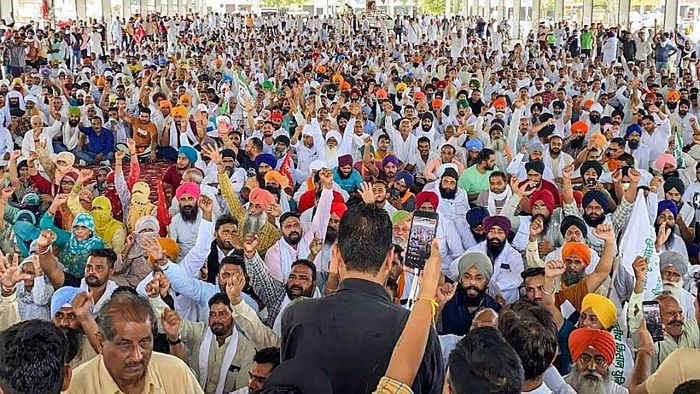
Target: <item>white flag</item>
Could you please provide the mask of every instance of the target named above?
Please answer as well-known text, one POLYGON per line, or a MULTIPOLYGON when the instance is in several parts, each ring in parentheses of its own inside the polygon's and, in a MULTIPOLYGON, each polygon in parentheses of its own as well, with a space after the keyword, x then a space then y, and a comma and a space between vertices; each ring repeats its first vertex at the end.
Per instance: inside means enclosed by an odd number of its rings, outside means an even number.
POLYGON ((632 265, 637 255, 648 259, 648 270, 646 280, 644 287, 644 299, 649 300, 653 299, 661 292, 662 286, 659 267, 659 257, 655 247, 656 237, 654 226, 651 222, 647 213, 648 209, 647 203, 642 190, 639 190, 636 199, 631 215, 620 244, 620 249, 622 257, 622 267, 633 275, 634 273, 632 265))

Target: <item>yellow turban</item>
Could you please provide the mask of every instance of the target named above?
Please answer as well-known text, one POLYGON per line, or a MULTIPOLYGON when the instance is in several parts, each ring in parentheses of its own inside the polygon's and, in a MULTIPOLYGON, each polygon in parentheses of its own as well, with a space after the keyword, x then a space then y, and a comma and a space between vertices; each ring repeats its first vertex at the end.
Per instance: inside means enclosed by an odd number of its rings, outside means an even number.
POLYGON ((617 318, 617 311, 616 307, 612 301, 606 297, 595 293, 589 293, 583 298, 581 306, 581 312, 591 309, 606 330, 609 330, 614 324, 617 318))
POLYGON ((187 115, 187 110, 184 106, 180 105, 178 105, 172 109, 171 114, 174 117, 186 117, 187 115))
POLYGON ((286 189, 289 185, 289 179, 276 170, 268 170, 265 174, 264 178, 265 182, 275 182, 279 185, 281 189, 286 189))

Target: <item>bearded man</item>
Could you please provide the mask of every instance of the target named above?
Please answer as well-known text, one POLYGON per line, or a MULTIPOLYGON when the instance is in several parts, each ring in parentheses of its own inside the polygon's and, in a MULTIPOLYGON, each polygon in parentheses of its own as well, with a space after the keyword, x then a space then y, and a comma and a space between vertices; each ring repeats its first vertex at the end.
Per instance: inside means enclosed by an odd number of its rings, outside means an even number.
POLYGON ((580 328, 573 331, 569 338, 569 348, 571 352, 573 364, 572 372, 564 378, 578 394, 606 393, 610 394, 627 393, 627 389, 615 383, 610 371, 610 367, 614 361, 616 346, 614 336, 609 332, 597 329, 587 328, 580 328))
POLYGON ((483 308, 490 308, 496 311, 500 311, 501 305, 487 293, 493 274, 493 267, 491 261, 484 254, 477 252, 468 252, 456 261, 458 270, 457 283, 457 288, 451 299, 437 312, 441 313, 442 329, 442 334, 466 335, 469 331, 476 314, 483 308))
POLYGON ((179 213, 173 217, 171 224, 169 226, 169 237, 173 239, 180 245, 180 249, 178 257, 178 262, 191 250, 195 243, 200 225, 201 217, 199 210, 198 203, 201 197, 200 186, 192 182, 185 182, 176 189, 176 197, 179 204, 179 213))

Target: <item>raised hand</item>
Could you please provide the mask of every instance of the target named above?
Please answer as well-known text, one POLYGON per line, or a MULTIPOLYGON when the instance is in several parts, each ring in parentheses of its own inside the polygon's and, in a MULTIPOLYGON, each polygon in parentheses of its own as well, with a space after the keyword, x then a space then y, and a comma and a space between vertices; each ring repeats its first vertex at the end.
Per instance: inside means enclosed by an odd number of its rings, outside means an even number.
POLYGON ((135 140, 128 138, 126 142, 127 146, 129 149, 131 155, 133 155, 137 153, 137 149, 135 140))
POLYGON ((657 245, 662 245, 667 242, 670 237, 672 233, 672 229, 669 228, 665 225, 663 225, 659 227, 657 234, 657 245))
POLYGON ((244 237, 243 242, 243 246, 244 256, 246 259, 250 259, 254 258, 257 252, 259 244, 259 239, 257 234, 249 234, 244 237))
POLYGON ((119 150, 116 150, 115 153, 115 162, 119 163, 122 162, 125 157, 126 156, 124 152, 119 150))
POLYGON ((562 170, 562 175, 563 179, 567 179, 570 180, 571 178, 572 173, 574 172, 575 168, 573 165, 567 165, 569 166, 565 166, 562 170))
POLYGON ((160 291, 160 295, 161 297, 165 297, 167 296, 170 289, 171 283, 167 275, 161 271, 157 271, 154 276, 158 281, 160 291))
POLYGON ((91 316, 92 312, 92 308, 94 304, 92 296, 86 292, 78 294, 71 303, 72 308, 73 312, 76 317, 78 321, 83 321, 91 316))
POLYGON ((592 234, 608 243, 613 243, 616 239, 614 228, 610 223, 604 223, 599 225, 594 229, 592 230, 592 234))
POLYGON ((144 243, 145 241, 145 250, 148 252, 149 256, 153 258, 158 264, 163 265, 167 264, 167 259, 165 258, 165 254, 157 238, 145 238, 144 243))
POLYGON ((46 229, 41 232, 39 237, 37 240, 37 246, 42 249, 44 249, 44 250, 49 247, 56 241, 57 237, 57 236, 53 231, 46 229))
POLYGON ((10 261, 5 255, 0 252, 0 284, 2 288, 2 293, 13 293, 15 286, 19 281, 31 279, 30 274, 22 273, 18 265, 19 261, 19 255, 15 252, 10 261))
POLYGON ((632 267, 636 281, 642 283, 643 283, 646 278, 648 269, 648 260, 641 256, 637 256, 633 262, 632 267))
POLYGON ((167 338, 172 342, 177 341, 180 336, 180 327, 181 319, 175 310, 165 308, 161 317, 161 321, 163 328, 167 334, 167 338))
POLYGON ((88 179, 91 179, 94 173, 91 169, 84 168, 79 171, 79 175, 76 183, 81 185, 85 183, 88 179))
POLYGON ((6 186, 8 187, 3 188, 1 192, 0 193, 0 199, 5 203, 7 203, 11 198, 15 190, 15 188, 11 186, 6 186))
POLYGON ((222 164, 222 157, 219 151, 218 146, 214 145, 215 146, 206 145, 202 147, 202 153, 210 157, 211 161, 215 163, 214 164, 218 165, 222 164))
POLYGON ((628 174, 628 178, 630 179, 630 183, 637 184, 638 184, 641 178, 641 173, 637 170, 633 168, 630 168, 628 174))
POLYGON ((442 286, 438 287, 436 294, 438 303, 441 308, 446 304, 453 298, 456 293, 458 287, 457 283, 444 283, 442 286))
POLYGON ((199 206, 203 213, 203 217, 209 221, 211 220, 213 208, 213 202, 208 196, 202 195, 199 202, 199 206))
POLYGON ((15 150, 11 152, 10 157, 11 160, 17 160, 22 154, 20 150, 15 150))
POLYGON ((545 277, 550 278, 555 278, 561 276, 565 272, 566 268, 566 264, 561 261, 548 261, 545 266, 545 277))
POLYGON ((361 189, 359 190, 359 194, 362 198, 363 202, 366 204, 372 204, 376 202, 376 197, 373 192, 371 184, 368 182, 363 182, 361 189))
POLYGON ((542 219, 539 216, 532 220, 530 227, 530 235, 533 239, 540 235, 542 232, 544 227, 542 219))
POLYGON ((242 274, 234 274, 228 281, 226 285, 226 293, 231 301, 231 305, 238 305, 242 300, 242 291, 245 286, 246 282, 245 276, 242 274))
POLYGON ((324 168, 319 171, 320 182, 323 186, 323 187, 327 189, 331 189, 333 184, 333 175, 331 170, 326 168, 324 168))

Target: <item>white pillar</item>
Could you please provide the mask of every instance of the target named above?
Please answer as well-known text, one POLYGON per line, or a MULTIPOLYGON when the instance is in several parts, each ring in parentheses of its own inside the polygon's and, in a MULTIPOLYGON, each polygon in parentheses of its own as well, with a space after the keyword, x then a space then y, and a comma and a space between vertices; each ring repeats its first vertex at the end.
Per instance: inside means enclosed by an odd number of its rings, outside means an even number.
POLYGON ((563 20, 564 12, 564 0, 555 0, 554 7, 554 21, 557 23, 563 20))
POLYGON ((504 20, 505 16, 504 14, 505 10, 505 0, 498 0, 498 20, 499 22, 503 20, 504 20))
POLYGON ((677 24, 678 15, 679 7, 679 0, 666 0, 665 2, 664 23, 663 27, 665 32, 671 31, 675 31, 677 24))
POLYGON ((87 9, 86 0, 75 0, 76 12, 78 21, 79 20, 85 20, 86 18, 86 11, 87 9))
POLYGON ((540 22, 540 6, 541 8, 540 0, 532 0, 532 22, 531 29, 535 31, 540 22))
POLYGON ((6 20, 6 22, 9 21, 10 17, 10 13, 13 12, 13 4, 12 0, 0 0, 0 16, 1 18, 6 20))
POLYGON ((146 17, 145 16, 147 12, 148 1, 146 0, 140 0, 139 3, 139 7, 140 11, 139 11, 142 17, 146 17))
POLYGON ((186 0, 178 0, 178 13, 180 16, 186 14, 186 0))
POLYGON ((166 15, 171 16, 174 14, 174 0, 166 0, 166 9, 165 11, 166 15))
POLYGON ((162 7, 161 0, 155 0, 154 3, 154 5, 155 11, 162 14, 162 7))
POLYGON ((592 22, 593 0, 583 0, 583 18, 582 16, 583 21, 582 24, 585 25, 591 26, 592 22))
POLYGON ((619 0, 619 4, 618 23, 624 27, 629 28, 629 16, 631 8, 631 0, 619 0))
POLYGON ((129 19, 131 15, 131 11, 130 0, 122 0, 122 17, 127 20, 129 19))
POLYGON ((102 10, 102 17, 105 22, 109 22, 111 20, 112 16, 111 4, 111 0, 101 0, 102 10))
POLYGON ((473 0, 472 9, 470 15, 476 16, 479 15, 479 1, 481 0, 473 0))
POLYGON ((522 18, 521 11, 521 0, 513 0, 513 4, 511 20, 512 32, 512 40, 519 40, 521 32, 520 31, 520 22, 522 18))

